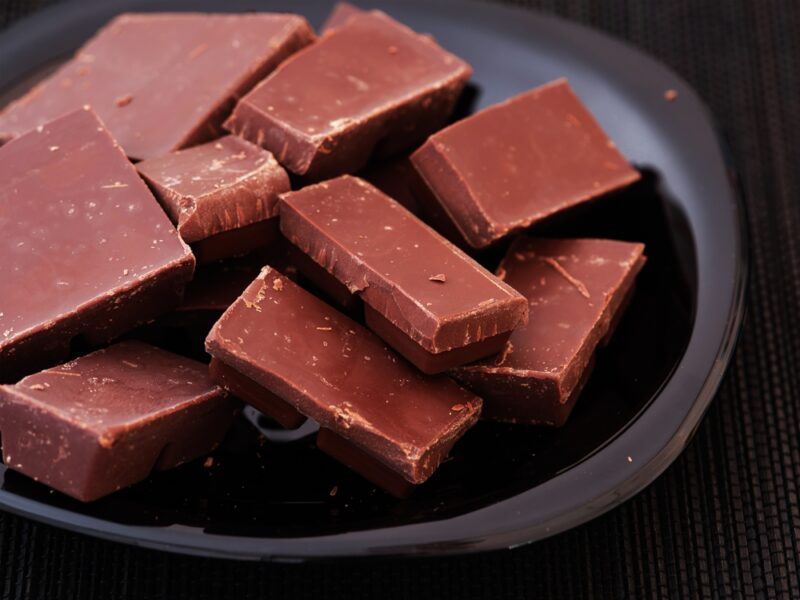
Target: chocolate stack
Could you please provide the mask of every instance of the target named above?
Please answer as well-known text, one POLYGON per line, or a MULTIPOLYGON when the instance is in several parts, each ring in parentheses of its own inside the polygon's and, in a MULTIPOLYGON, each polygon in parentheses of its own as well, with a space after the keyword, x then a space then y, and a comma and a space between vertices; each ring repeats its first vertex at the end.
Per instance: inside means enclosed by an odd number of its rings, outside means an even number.
POLYGON ((318 448, 395 496, 403 497, 430 477, 479 418, 522 424, 563 426, 591 372, 597 348, 607 343, 631 298, 645 258, 643 244, 610 240, 533 237, 531 229, 640 178, 564 80, 554 81, 448 124, 471 73, 468 63, 383 13, 339 5, 319 36, 296 14, 177 14, 121 15, 105 27, 59 70, 0 113, 0 280, 0 439, 4 464, 79 500, 91 501, 208 453, 220 444, 244 401, 287 429, 316 420, 318 448), (505 250, 505 256, 492 273, 486 256, 505 250))

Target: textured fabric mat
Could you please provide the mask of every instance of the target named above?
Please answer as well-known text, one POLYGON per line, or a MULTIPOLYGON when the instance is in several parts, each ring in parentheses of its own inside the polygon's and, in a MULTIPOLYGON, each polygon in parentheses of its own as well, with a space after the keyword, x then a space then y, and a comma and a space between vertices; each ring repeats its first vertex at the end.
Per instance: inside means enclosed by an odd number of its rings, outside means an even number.
MULTIPOLYGON (((800 41, 800 3, 795 0, 676 0, 657 2, 594 0, 539 1, 519 2, 609 31, 658 57, 682 74, 704 96, 729 139, 748 205, 752 253, 749 313, 732 368, 690 447, 668 471, 640 495, 596 521, 546 541, 512 551, 456 558, 309 565, 262 565, 180 557, 99 541, 0 512, 0 598, 219 598, 325 597, 494 598, 564 597, 587 598, 800 598, 798 535, 800 526, 800 318, 800 41)), ((0 28, 49 1, 0 0, 0 28)))

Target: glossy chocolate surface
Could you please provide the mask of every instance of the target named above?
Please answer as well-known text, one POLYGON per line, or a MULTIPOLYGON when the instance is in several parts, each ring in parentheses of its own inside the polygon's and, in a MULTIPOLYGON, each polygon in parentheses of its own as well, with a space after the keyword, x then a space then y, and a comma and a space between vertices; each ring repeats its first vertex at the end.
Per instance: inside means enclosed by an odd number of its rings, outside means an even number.
POLYGON ((281 163, 294 173, 316 179, 354 172, 363 167, 372 153, 390 154, 412 146, 443 125, 450 114, 471 72, 467 63, 439 47, 431 37, 418 34, 378 10, 352 15, 344 24, 329 31, 314 44, 293 56, 241 100, 225 124, 227 129, 272 151, 281 163))
POLYGON ((434 134, 411 156, 411 161, 443 211, 471 247, 481 248, 558 212, 634 182, 640 175, 620 153, 570 87, 562 78, 487 108, 434 134))
POLYGON ((131 159, 143 159, 162 155, 173 150, 214 138, 236 99, 269 73, 285 58, 314 39, 313 33, 304 19, 296 15, 261 13, 238 15, 188 13, 122 14, 104 27, 76 53, 75 58, 0 113, 0 139, 15 137, 52 119, 87 104, 91 105, 131 159))
POLYGON ((612 331, 612 326, 617 322, 638 273, 645 261, 643 244, 595 239, 563 239, 531 238, 523 236, 515 240, 497 271, 498 276, 524 295, 530 304, 530 318, 528 323, 514 331, 500 354, 475 364, 454 369, 451 374, 485 399, 484 417, 503 421, 561 426, 565 422, 591 369, 595 349, 612 331))
POLYGON ((221 233, 236 230, 276 216, 278 195, 290 189, 289 176, 269 152, 238 137, 226 136, 215 141, 140 162, 136 168, 151 187, 159 201, 172 219, 185 242, 191 243, 206 239, 221 233))
POLYGON ((207 351, 216 359, 255 382, 296 409, 383 463, 412 484, 422 483, 433 473, 452 445, 478 418, 482 401, 445 377, 427 377, 416 371, 390 350, 372 333, 307 292, 268 266, 214 326, 207 340, 207 351))
POLYGON ((28 376, 15 385, 0 386, 0 430, 4 463, 9 467, 82 501, 91 501, 144 479, 153 470, 170 469, 213 450, 225 435, 238 409, 238 404, 210 381, 205 365, 138 342, 122 342, 51 369, 28 376))
POLYGON ((192 277, 194 258, 123 152, 91 111, 81 109, 47 124, 0 147, 0 256, 0 315, 0 381, 10 381, 23 374, 65 358, 73 338, 79 335, 91 344, 103 343, 178 304, 185 284, 192 277))
MULTIPOLYGON (((345 285, 425 351, 435 354, 466 346, 511 330, 524 321, 527 315, 527 304, 523 297, 483 268, 393 200, 365 181, 351 176, 342 177, 282 195, 280 208, 281 230, 284 236, 345 285)), ((413 362, 414 355, 405 354, 413 362)))

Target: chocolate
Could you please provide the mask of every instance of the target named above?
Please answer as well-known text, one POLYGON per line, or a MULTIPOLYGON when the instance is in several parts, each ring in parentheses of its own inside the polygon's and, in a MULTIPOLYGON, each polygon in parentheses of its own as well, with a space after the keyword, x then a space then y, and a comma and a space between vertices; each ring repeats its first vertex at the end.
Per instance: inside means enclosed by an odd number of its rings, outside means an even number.
POLYGON ((364 12, 359 8, 347 2, 338 2, 333 9, 325 21, 319 33, 323 34, 344 24, 353 16, 364 12))
POLYGON ((161 13, 157 14, 126 14, 115 18, 82 47, 73 58, 47 79, 0 113, 0 139, 15 137, 49 120, 87 104, 91 105, 130 157, 137 160, 160 156, 174 150, 209 140, 219 135, 220 127, 236 100, 267 75, 288 56, 314 40, 313 33, 304 19, 295 15, 262 13, 235 15, 189 13, 161 13))
POLYGON ((413 146, 445 123, 471 73, 468 65, 436 44, 430 37, 417 34, 378 10, 353 15, 343 24, 329 31, 313 45, 296 54, 239 101, 224 127, 270 150, 288 170, 313 180, 358 171, 372 154, 388 155, 413 146))
POLYGON ((358 175, 367 181, 402 205, 416 216, 422 211, 413 189, 413 182, 416 176, 414 169, 407 156, 387 161, 372 165, 358 175))
POLYGON ((645 262, 643 244, 594 239, 538 239, 519 237, 511 246, 497 272, 507 283, 525 295, 530 303, 530 319, 527 325, 514 330, 502 354, 475 364, 456 368, 450 372, 458 381, 484 398, 484 417, 491 420, 560 426, 565 423, 592 368, 596 347, 607 342, 633 293, 635 278, 645 262))
POLYGON ((285 237, 364 301, 367 324, 399 352, 423 371, 433 373, 500 351, 513 329, 527 319, 527 303, 521 295, 495 277, 393 200, 365 181, 351 176, 342 177, 282 195, 280 206, 281 231, 285 237))
POLYGON ((28 376, 15 385, 0 385, 0 430, 3 460, 8 467, 84 502, 92 501, 143 480, 152 472, 170 469, 212 451, 224 437, 238 409, 238 404, 210 381, 205 365, 138 342, 122 342, 65 364, 28 376))
POLYGON ((640 175, 626 160, 571 89, 566 80, 561 79, 511 98, 455 123, 433 135, 411 156, 411 161, 441 210, 468 244, 475 248, 483 248, 517 231, 530 226, 554 214, 636 181, 640 175))
POLYGON ((140 162, 137 168, 177 227, 184 241, 190 244, 199 262, 209 262, 232 256, 245 254, 257 247, 276 240, 278 231, 276 215, 278 195, 291 189, 288 175, 270 153, 238 137, 226 136, 215 141, 140 162))
POLYGON ((11 381, 24 374, 66 358, 72 339, 78 336, 90 344, 101 344, 179 304, 185 283, 193 276, 194 258, 138 174, 92 111, 84 108, 42 126, 0 147, 0 255, 0 329, 0 381, 11 381))
POLYGON ((213 359, 211 372, 223 386, 269 416, 280 419, 273 406, 282 401, 289 410, 313 419, 337 438, 336 450, 325 444, 329 434, 322 434, 320 446, 338 458, 346 455, 348 466, 390 491, 403 493, 405 482, 416 485, 428 479, 448 453, 455 441, 478 419, 482 401, 443 376, 431 377, 422 375, 390 351, 375 335, 306 291, 270 267, 265 267, 257 278, 214 326, 205 344, 213 359), (382 467, 376 475, 376 465, 382 467))

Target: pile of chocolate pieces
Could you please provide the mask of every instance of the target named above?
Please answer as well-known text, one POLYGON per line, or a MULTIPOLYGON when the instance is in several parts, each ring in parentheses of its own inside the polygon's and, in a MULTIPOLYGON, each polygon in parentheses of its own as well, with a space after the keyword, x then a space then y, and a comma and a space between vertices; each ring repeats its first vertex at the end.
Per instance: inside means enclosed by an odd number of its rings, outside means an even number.
POLYGON ((452 116, 471 74, 471 66, 436 43, 380 12, 339 5, 317 37, 302 16, 287 14, 124 14, 107 24, 69 61, 0 114, 0 382, 0 431, 4 465, 81 501, 91 501, 215 450, 245 402, 288 429, 311 419, 318 422, 317 447, 398 498, 427 480, 479 418, 529 425, 560 426, 566 421, 591 371, 596 349, 608 340, 633 292, 635 279, 645 261, 643 244, 609 240, 534 238, 527 229, 561 212, 628 185, 640 178, 564 80, 553 81, 456 121, 452 116), (197 345, 197 356, 181 355, 148 342, 160 326, 197 345), (494 273, 479 262, 490 248, 508 249, 494 273))

